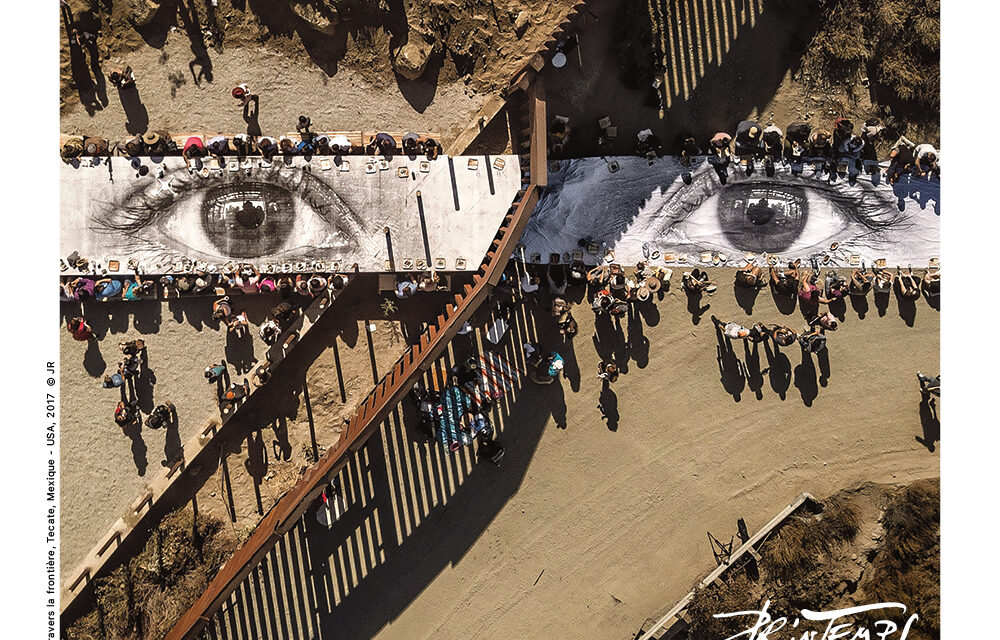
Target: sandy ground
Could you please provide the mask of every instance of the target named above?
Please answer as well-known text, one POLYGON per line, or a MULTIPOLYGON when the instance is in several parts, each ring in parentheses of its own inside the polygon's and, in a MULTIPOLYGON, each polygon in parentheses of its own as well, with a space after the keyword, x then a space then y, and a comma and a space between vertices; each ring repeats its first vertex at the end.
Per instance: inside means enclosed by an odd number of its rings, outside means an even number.
MULTIPOLYGON (((254 329, 249 343, 232 340, 210 317, 212 298, 88 305, 83 313, 101 340, 91 346, 74 341, 64 328, 65 320, 79 311, 79 305, 65 305, 61 321, 61 491, 62 507, 61 570, 68 573, 140 494, 149 481, 163 472, 162 461, 200 430, 210 416, 218 416, 214 385, 208 385, 202 373, 204 367, 225 357, 234 383, 243 379, 234 366, 238 363, 251 363, 265 352, 255 330, 279 300, 277 296, 234 297, 234 310, 245 307, 254 329), (139 406, 145 416, 154 406, 170 400, 177 407, 178 427, 168 431, 145 428, 131 441, 112 420, 120 392, 101 388, 101 378, 120 362, 119 341, 143 338, 147 345, 149 374, 137 383, 139 406)), ((237 534, 256 522, 280 492, 293 483, 312 448, 313 432, 320 452, 336 438, 344 419, 369 391, 374 381, 395 361, 406 347, 403 324, 384 320, 376 307, 381 298, 373 295, 373 282, 362 283, 364 292, 348 290, 352 297, 336 317, 325 318, 306 337, 308 358, 283 369, 281 383, 268 386, 267 410, 256 411, 244 428, 247 436, 225 450, 226 471, 218 470, 201 485, 199 508, 229 521, 232 513, 237 534), (368 296, 364 306, 350 300, 368 296), (374 325, 369 342, 365 327, 374 325)), ((418 301, 401 312, 399 319, 434 316, 442 298, 427 293, 433 300, 418 301)))
POLYGON ((114 139, 127 140, 131 128, 155 130, 165 129, 173 133, 193 131, 233 134, 247 132, 248 124, 230 94, 232 88, 246 81, 260 97, 259 126, 261 131, 274 135, 294 131, 298 115, 305 114, 312 118, 315 130, 361 131, 376 130, 436 132, 450 138, 465 128, 472 115, 489 96, 477 94, 460 81, 439 87, 423 83, 409 101, 394 82, 375 85, 350 69, 342 69, 330 78, 318 67, 298 63, 284 54, 259 47, 235 47, 213 55, 213 81, 195 84, 187 68, 190 51, 187 39, 181 33, 171 33, 162 49, 143 48, 122 57, 121 61, 134 67, 142 109, 127 113, 117 96, 111 93, 107 107, 91 115, 79 104, 62 115, 61 125, 64 133, 99 134, 114 139), (170 76, 186 78, 183 83, 173 89, 170 76), (149 123, 142 128, 143 110, 149 123))
POLYGON ((293 130, 299 114, 311 115, 316 130, 412 130, 442 134, 445 143, 469 124, 472 115, 488 97, 507 85, 511 75, 536 51, 567 14, 573 0, 495 0, 359 3, 382 8, 344 18, 329 36, 316 31, 290 11, 287 2, 220 1, 218 9, 194 0, 166 4, 150 25, 136 29, 126 4, 107 5, 89 0, 71 0, 74 19, 81 24, 101 24, 94 50, 70 49, 64 27, 61 32, 61 111, 63 133, 86 133, 124 140, 132 133, 165 128, 174 133, 189 131, 238 133, 249 129, 229 92, 244 81, 261 97, 258 129, 274 135, 293 130), (418 33, 434 47, 424 74, 416 80, 407 80, 393 71, 391 51, 411 36, 418 33), (130 64, 137 78, 138 101, 127 95, 124 101, 103 79, 112 70, 130 64), (523 11, 526 21, 522 32, 515 31, 514 22, 523 11))
MULTIPOLYGON (((498 469, 465 451, 450 457, 414 434, 412 408, 387 424, 343 475, 349 511, 331 530, 317 525, 311 510, 223 610, 229 637, 513 638, 522 637, 631 638, 645 619, 658 617, 714 566, 705 530, 722 539, 735 532, 739 516, 755 531, 802 490, 821 497, 864 481, 899 483, 940 475, 937 444, 921 444, 934 426, 923 426, 915 371, 936 372, 939 365, 939 313, 920 300, 914 308, 874 305, 864 311, 848 306, 841 329, 830 335, 828 358, 803 357, 797 347, 783 350, 770 366, 765 352, 746 354, 739 344, 734 357, 747 367, 737 376, 733 358, 717 359, 719 343, 709 315, 741 321, 781 322, 799 330, 804 323, 800 311, 777 306, 766 289, 751 303, 725 286, 698 306, 674 290, 615 327, 604 322, 596 331, 592 313, 579 308, 580 333, 571 345, 560 345, 551 320, 528 302, 502 351, 516 361, 524 337, 539 337, 567 358, 566 377, 559 385, 539 386, 527 381, 499 404, 495 415, 508 454, 498 469), (615 356, 624 375, 607 389, 595 378, 598 353, 615 356)), ((445 361, 457 361, 474 346, 457 338, 445 361)), ((721 270, 713 279, 731 283, 732 270, 721 270)))

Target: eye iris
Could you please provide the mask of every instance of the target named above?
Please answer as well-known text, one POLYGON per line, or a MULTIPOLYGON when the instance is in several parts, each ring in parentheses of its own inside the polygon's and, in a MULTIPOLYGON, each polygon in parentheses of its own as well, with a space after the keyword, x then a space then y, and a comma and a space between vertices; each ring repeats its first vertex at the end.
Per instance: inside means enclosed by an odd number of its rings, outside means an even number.
POLYGON ((731 243, 742 250, 754 252, 777 252, 789 248, 802 233, 808 216, 807 198, 801 188, 790 185, 741 185, 729 186, 719 197, 718 212, 724 234, 731 243))
POLYGON ((202 203, 202 219, 204 232, 221 255, 236 258, 256 258, 272 254, 284 245, 289 235, 294 217, 294 200, 290 191, 278 185, 259 182, 242 182, 214 187, 208 190, 202 203))

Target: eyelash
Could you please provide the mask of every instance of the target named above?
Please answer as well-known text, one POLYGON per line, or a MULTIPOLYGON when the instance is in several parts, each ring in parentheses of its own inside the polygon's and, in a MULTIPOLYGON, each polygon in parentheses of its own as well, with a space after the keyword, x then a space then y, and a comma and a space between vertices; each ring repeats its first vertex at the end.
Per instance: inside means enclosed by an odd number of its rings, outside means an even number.
MULTIPOLYGON (((824 183, 796 181, 790 183, 812 190, 820 190, 824 192, 824 197, 836 207, 840 213, 874 232, 878 232, 894 228, 904 228, 901 223, 905 217, 902 213, 897 213, 887 220, 876 219, 877 213, 893 208, 894 204, 890 199, 871 203, 871 199, 879 199, 878 193, 873 190, 861 188, 861 196, 839 192, 836 188, 824 183)), ((718 194, 722 185, 715 182, 713 177, 707 174, 703 174, 697 184, 701 189, 698 193, 692 194, 681 201, 678 207, 683 212, 669 223, 674 224, 687 219, 694 212, 708 199, 718 194), (709 190, 707 195, 704 190, 706 186, 709 190)), ((780 187, 782 182, 760 181, 751 184, 771 184, 780 187)), ((697 183, 692 183, 687 189, 693 187, 697 183)))

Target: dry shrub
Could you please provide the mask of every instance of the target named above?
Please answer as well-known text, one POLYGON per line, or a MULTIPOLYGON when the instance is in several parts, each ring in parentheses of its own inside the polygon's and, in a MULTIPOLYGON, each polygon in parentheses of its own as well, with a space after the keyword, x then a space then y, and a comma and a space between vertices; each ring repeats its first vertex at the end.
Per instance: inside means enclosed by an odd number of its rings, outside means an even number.
POLYGON ((758 587, 750 582, 744 574, 740 573, 725 581, 720 579, 708 586, 696 591, 686 611, 690 619, 690 637, 702 640, 722 640, 748 628, 751 616, 736 616, 728 618, 714 618, 714 614, 753 610, 758 608, 760 600, 758 587))
POLYGON ((853 542, 861 528, 862 518, 860 510, 854 503, 841 499, 829 500, 825 506, 819 526, 819 535, 836 542, 853 542))
POLYGON ((940 102, 940 6, 939 0, 821 0, 822 25, 810 44, 807 54, 807 65, 817 67, 824 77, 855 85, 861 76, 869 77, 873 101, 892 115, 922 124, 937 122, 940 102))
POLYGON ((220 519, 201 515, 195 528, 193 512, 187 509, 179 509, 166 516, 140 553, 108 576, 97 581, 95 587, 96 607, 73 623, 67 630, 69 640, 139 640, 163 638, 176 619, 193 603, 235 548, 235 542, 220 519))
POLYGON ((882 517, 884 535, 873 560, 871 573, 864 585, 864 594, 873 601, 900 602, 908 607, 907 615, 917 612, 919 619, 912 628, 909 638, 924 640, 939 637, 940 609, 940 484, 936 479, 915 482, 895 496, 888 505, 882 517))
POLYGON ((829 542, 818 532, 815 520, 805 520, 798 518, 791 518, 777 530, 775 536, 763 546, 763 566, 770 576, 783 583, 788 583, 796 580, 814 568, 820 555, 829 551, 829 542))

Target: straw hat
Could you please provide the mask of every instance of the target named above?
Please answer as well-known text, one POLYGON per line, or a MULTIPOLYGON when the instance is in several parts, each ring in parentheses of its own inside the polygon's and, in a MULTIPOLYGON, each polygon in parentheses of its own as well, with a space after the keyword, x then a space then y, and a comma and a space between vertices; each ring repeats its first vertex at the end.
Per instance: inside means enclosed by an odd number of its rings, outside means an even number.
POLYGON ((660 279, 654 276, 649 276, 651 277, 646 278, 640 287, 640 290, 643 286, 653 293, 659 291, 662 285, 660 279))
POLYGON ((147 132, 142 136, 142 140, 145 144, 149 145, 153 145, 157 144, 160 140, 159 134, 152 132, 147 132))
POLYGON ((643 301, 647 301, 650 297, 651 291, 646 281, 643 281, 639 286, 636 291, 636 295, 638 300, 643 301))

